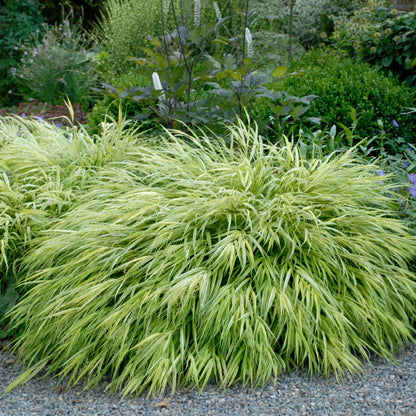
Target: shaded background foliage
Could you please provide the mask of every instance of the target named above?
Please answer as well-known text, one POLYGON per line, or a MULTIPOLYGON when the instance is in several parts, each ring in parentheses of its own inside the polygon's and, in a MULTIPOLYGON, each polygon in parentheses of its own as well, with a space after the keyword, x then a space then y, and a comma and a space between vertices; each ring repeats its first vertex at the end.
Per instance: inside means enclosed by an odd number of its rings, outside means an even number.
POLYGON ((393 74, 408 85, 415 85, 416 81, 416 17, 414 11, 399 11, 388 1, 378 0, 369 2, 365 6, 356 10, 352 13, 343 12, 339 17, 333 17, 335 30, 333 36, 336 46, 347 50, 350 55, 365 62, 375 65, 379 70, 393 74))
POLYGON ((81 18, 85 29, 91 29, 99 16, 99 6, 102 6, 102 2, 93 0, 64 0, 57 5, 56 1, 48 0, 4 0, 0 6, 0 54, 1 58, 0 63, 0 106, 15 104, 22 101, 22 96, 28 92, 18 81, 14 71, 19 67, 24 52, 21 47, 22 43, 35 47, 33 35, 38 31, 41 36, 45 31, 45 23, 52 25, 62 22, 63 16, 71 11, 78 22, 81 18))
POLYGON ((52 24, 61 21, 62 17, 62 9, 67 12, 72 11, 77 18, 82 18, 84 28, 91 29, 93 25, 98 19, 100 15, 100 10, 102 7, 104 2, 100 0, 60 0, 58 4, 53 0, 38 0, 40 4, 40 10, 48 22, 52 24))
POLYGON ((0 106, 16 102, 20 99, 19 88, 17 81, 13 73, 20 64, 22 53, 20 49, 20 42, 25 39, 29 38, 30 34, 37 30, 42 31, 42 25, 46 20, 40 9, 41 3, 35 0, 7 0, 0 8, 0 54, 1 58, 0 63, 0 106))

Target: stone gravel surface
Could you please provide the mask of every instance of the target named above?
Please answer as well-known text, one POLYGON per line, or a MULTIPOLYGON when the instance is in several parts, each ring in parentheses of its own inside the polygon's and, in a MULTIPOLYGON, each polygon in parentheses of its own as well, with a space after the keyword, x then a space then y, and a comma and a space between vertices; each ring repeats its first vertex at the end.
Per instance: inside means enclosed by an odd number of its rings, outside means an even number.
MULTIPOLYGON (((237 385, 224 392, 219 390, 214 386, 208 386, 201 392, 182 389, 172 396, 168 393, 161 397, 123 397, 106 392, 104 383, 93 390, 84 391, 80 385, 67 391, 52 378, 37 378, 0 397, 0 416, 57 416, 61 415, 98 416, 176 415, 216 415, 249 415, 264 416, 268 415, 307 416, 374 416, 385 415, 416 416, 416 346, 410 345, 397 358, 397 365, 376 358, 369 364, 364 365, 363 375, 347 375, 341 383, 332 377, 326 379, 316 376, 312 378, 305 372, 298 371, 281 375, 274 384, 270 383, 263 388, 253 389, 242 387, 237 385)), ((0 385, 2 392, 20 372, 20 367, 9 353, 3 351, 0 355, 0 385)))

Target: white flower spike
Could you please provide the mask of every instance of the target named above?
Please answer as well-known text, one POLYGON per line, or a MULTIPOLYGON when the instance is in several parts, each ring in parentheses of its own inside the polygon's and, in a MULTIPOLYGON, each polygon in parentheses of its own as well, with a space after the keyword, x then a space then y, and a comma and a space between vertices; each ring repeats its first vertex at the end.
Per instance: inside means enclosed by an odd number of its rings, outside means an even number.
POLYGON ((199 27, 200 26, 201 14, 201 1, 199 0, 195 0, 194 3, 195 8, 194 11, 194 21, 195 27, 199 27))
POLYGON ((218 5, 216 1, 215 0, 213 4, 215 12, 218 22, 219 21, 223 19, 222 18, 221 12, 218 5))
MULTIPOLYGON (((153 72, 152 77, 153 85, 155 90, 158 91, 163 90, 162 84, 161 83, 160 78, 157 72, 153 72)), ((161 96, 161 99, 164 99, 165 97, 165 95, 163 93, 161 96)))
POLYGON ((156 90, 163 90, 159 76, 157 72, 153 72, 152 77, 154 88, 156 90))
POLYGON ((245 30, 245 37, 247 44, 247 56, 250 58, 254 57, 253 56, 253 42, 251 33, 249 29, 249 28, 246 27, 245 30))

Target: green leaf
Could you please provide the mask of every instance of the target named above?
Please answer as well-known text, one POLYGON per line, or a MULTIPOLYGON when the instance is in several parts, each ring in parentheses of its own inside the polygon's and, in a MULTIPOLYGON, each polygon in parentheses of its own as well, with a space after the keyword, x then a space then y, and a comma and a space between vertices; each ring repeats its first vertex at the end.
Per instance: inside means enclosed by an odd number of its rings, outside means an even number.
POLYGON ((316 117, 307 117, 306 119, 312 122, 313 123, 318 125, 322 123, 321 122, 322 120, 320 118, 316 117))
POLYGON ((275 78, 280 78, 286 75, 288 70, 288 67, 286 66, 279 66, 272 71, 271 75, 275 78))
POLYGON ((269 78, 265 75, 262 74, 258 75, 250 74, 245 78, 245 83, 246 87, 250 89, 254 89, 265 84, 269 81, 269 78))
POLYGON ((384 67, 390 67, 393 61, 394 57, 393 55, 388 55, 383 57, 381 62, 384 67))
POLYGON ((233 91, 221 88, 217 89, 213 89, 211 92, 211 93, 219 96, 224 98, 228 98, 234 96, 234 92, 233 91))

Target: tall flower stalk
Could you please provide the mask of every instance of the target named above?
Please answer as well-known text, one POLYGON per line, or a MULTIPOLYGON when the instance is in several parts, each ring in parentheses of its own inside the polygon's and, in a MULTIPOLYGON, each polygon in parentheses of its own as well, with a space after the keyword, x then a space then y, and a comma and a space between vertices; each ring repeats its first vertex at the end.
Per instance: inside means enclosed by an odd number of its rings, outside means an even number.
POLYGON ((251 33, 249 28, 247 26, 245 29, 245 37, 247 44, 247 55, 249 59, 253 58, 253 41, 251 33))
POLYGON ((201 23, 201 1, 199 0, 194 0, 194 25, 195 27, 199 27, 201 23))
MULTIPOLYGON (((152 77, 154 88, 157 91, 163 91, 163 87, 161 83, 160 78, 157 72, 153 72, 152 77)), ((165 95, 163 92, 161 95, 161 100, 165 99, 165 95)))
POLYGON ((222 15, 217 2, 215 0, 213 4, 213 5, 216 16, 218 21, 221 21, 222 19, 222 15))

